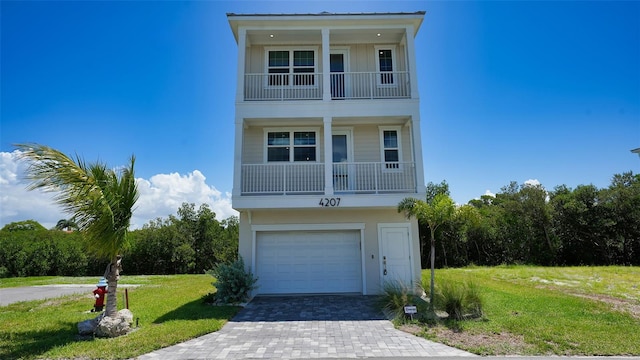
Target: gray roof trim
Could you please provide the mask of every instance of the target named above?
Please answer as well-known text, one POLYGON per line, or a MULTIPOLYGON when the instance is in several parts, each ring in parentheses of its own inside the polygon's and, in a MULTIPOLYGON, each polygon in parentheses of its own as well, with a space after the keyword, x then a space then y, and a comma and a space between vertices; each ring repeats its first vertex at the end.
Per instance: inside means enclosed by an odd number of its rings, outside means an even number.
POLYGON ((303 16, 369 16, 401 15, 425 15, 427 11, 417 11, 415 12, 386 12, 382 13, 374 12, 365 13, 367 12, 357 13, 332 13, 328 12, 314 13, 287 13, 273 14, 271 13, 255 14, 229 13, 225 14, 229 17, 268 17, 303 16))

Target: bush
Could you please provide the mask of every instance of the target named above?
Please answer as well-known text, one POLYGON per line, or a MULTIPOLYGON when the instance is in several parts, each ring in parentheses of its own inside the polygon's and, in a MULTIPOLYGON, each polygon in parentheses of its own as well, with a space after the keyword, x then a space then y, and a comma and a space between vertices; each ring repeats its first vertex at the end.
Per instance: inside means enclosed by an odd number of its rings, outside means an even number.
POLYGON ((213 269, 206 272, 217 279, 211 284, 218 290, 215 294, 216 302, 226 304, 236 304, 248 300, 249 293, 256 288, 255 284, 257 280, 250 271, 246 273, 242 258, 228 264, 219 264, 213 269))
POLYGON ((386 315, 391 317, 397 320, 406 319, 407 317, 404 312, 404 306, 409 305, 416 305, 418 313, 417 316, 424 319, 429 313, 429 308, 428 304, 414 292, 413 288, 406 284, 398 281, 392 282, 385 282, 383 289, 383 293, 379 300, 378 305, 386 315))
POLYGON ((436 296, 434 300, 435 306, 438 310, 442 310, 448 313, 450 318, 458 320, 481 317, 483 314, 483 302, 479 288, 472 280, 464 283, 444 282, 438 282, 435 290, 436 296))

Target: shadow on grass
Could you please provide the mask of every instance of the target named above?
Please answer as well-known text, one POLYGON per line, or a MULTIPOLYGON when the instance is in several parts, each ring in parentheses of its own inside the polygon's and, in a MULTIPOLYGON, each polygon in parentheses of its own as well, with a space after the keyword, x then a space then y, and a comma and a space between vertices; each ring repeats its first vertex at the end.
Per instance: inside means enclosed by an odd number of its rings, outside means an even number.
POLYGON ((201 299, 197 299, 181 306, 159 317, 152 323, 158 324, 174 320, 199 320, 203 319, 230 320, 240 309, 240 307, 230 306, 214 306, 206 304, 201 299))
POLYGON ((42 354, 56 347, 61 347, 78 341, 77 336, 77 323, 65 322, 59 324, 60 326, 54 329, 35 331, 24 331, 3 329, 0 333, 0 359, 6 359, 37 358, 42 354))

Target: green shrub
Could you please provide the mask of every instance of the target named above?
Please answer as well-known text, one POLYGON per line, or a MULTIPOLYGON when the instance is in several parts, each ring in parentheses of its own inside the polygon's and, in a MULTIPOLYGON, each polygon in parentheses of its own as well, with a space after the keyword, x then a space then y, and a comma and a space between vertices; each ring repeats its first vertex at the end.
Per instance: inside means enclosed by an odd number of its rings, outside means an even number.
POLYGON ((434 301, 436 309, 444 311, 448 313, 450 318, 458 320, 481 317, 483 314, 483 302, 480 289, 474 282, 468 281, 464 283, 458 283, 441 281, 437 283, 435 291, 436 295, 434 301))
POLYGON ((404 283, 397 281, 384 282, 383 292, 378 301, 378 305, 386 315, 398 320, 405 320, 409 318, 404 312, 404 306, 409 305, 416 305, 418 313, 413 318, 427 319, 429 312, 430 314, 428 303, 422 299, 419 295, 415 293, 414 289, 410 286, 404 283))
POLYGON ((242 258, 240 256, 237 261, 227 264, 219 264, 213 269, 206 272, 211 275, 216 279, 212 284, 217 290, 215 297, 217 303, 228 304, 235 304, 243 302, 248 299, 250 291, 256 288, 255 284, 257 280, 250 271, 246 272, 242 258))

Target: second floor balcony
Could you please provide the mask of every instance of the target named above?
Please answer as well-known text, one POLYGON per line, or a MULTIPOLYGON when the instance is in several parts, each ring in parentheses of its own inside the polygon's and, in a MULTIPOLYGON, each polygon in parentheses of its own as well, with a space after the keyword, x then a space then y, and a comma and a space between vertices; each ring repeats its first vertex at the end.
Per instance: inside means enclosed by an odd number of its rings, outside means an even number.
POLYGON ((323 73, 261 73, 245 74, 244 101, 277 101, 300 100, 322 100, 324 88, 329 87, 332 100, 375 99, 410 98, 411 94, 410 78, 407 71, 391 71, 387 72, 334 72, 329 74, 330 84, 323 84, 323 73))
MULTIPOLYGON (((282 195, 325 194, 325 163, 282 163, 280 164, 243 164, 241 171, 241 195, 282 195)), ((332 164, 332 186, 334 194, 371 194, 394 193, 416 193, 416 177, 415 164, 411 162, 396 162, 392 163, 378 162, 341 162, 332 164)))

